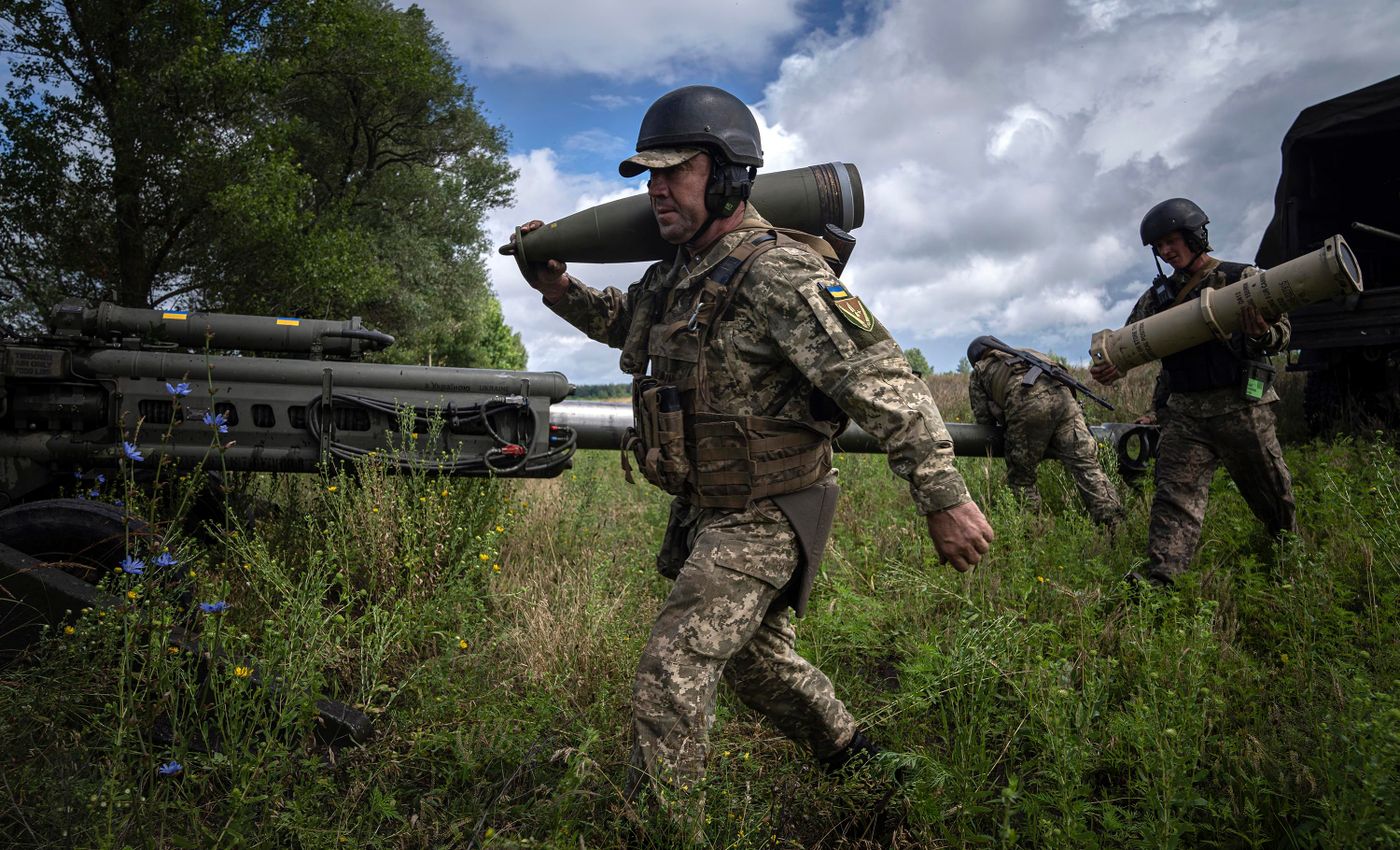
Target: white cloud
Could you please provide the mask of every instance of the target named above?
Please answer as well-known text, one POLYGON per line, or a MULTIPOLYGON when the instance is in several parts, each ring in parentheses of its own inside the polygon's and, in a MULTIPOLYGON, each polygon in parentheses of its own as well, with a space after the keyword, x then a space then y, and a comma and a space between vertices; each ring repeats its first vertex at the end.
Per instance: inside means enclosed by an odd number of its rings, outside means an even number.
POLYGON ((506 0, 419 0, 429 16, 448 39, 457 54, 473 67, 497 71, 522 70, 533 73, 594 73, 608 76, 641 75, 663 80, 673 80, 678 73, 716 73, 749 67, 767 57, 775 40, 800 26, 799 0, 768 0, 745 3, 741 14, 674 0, 590 0, 581 3, 552 0, 524 5, 506 0))

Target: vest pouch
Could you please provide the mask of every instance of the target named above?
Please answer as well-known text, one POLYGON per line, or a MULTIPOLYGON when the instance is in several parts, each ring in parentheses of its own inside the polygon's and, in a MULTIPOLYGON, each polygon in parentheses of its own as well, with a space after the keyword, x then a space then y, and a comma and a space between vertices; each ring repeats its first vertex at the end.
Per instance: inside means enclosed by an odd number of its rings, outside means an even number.
POLYGON ((654 384, 640 390, 637 408, 639 432, 631 447, 642 471, 647 480, 674 496, 682 493, 691 469, 685 451, 684 415, 680 408, 679 394, 675 386, 654 384))
POLYGON ((1259 402, 1270 388, 1276 377, 1276 367, 1267 361, 1255 360, 1246 360, 1242 362, 1240 386, 1242 399, 1252 402, 1259 402))

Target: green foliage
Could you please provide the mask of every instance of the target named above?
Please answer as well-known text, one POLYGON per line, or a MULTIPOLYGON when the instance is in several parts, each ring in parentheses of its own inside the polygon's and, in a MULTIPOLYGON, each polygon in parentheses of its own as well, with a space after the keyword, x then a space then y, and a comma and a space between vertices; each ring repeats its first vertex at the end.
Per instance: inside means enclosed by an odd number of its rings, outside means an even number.
POLYGON ((0 0, 0 48, 14 51, 13 79, 0 106, 0 245, 0 283, 7 297, 6 317, 32 325, 62 295, 112 300, 127 306, 182 305, 201 309, 323 317, 359 316, 402 337, 397 357, 463 366, 522 367, 524 348, 502 322, 481 263, 483 215, 508 200, 514 175, 505 159, 505 131, 486 122, 441 38, 417 6, 401 11, 385 0, 187 0, 132 5, 85 1, 59 6, 34 0, 0 0))
POLYGON ((917 348, 904 349, 904 355, 912 370, 918 375, 923 376, 931 373, 931 367, 921 350, 917 348))
MULTIPOLYGON (((729 847, 1370 847, 1400 842, 1400 622, 1400 465, 1393 449, 1378 441, 1290 448, 1303 534, 1278 546, 1265 538, 1226 476, 1216 478, 1199 558, 1177 592, 1131 591, 1119 578, 1141 559, 1149 494, 1127 491, 1128 518, 1111 538, 1085 519, 1070 480, 1048 464, 1040 475, 1047 513, 1028 516, 1004 489, 1001 462, 966 458, 958 464, 999 535, 987 562, 966 577, 940 566, 900 483, 880 456, 838 456, 844 492, 835 535, 807 617, 798 624, 798 649, 822 667, 869 734, 892 752, 854 778, 828 778, 766 722, 722 689, 704 794, 703 829, 711 845, 729 847)), ((81 616, 0 681, 0 829, 17 846, 321 846, 674 847, 673 821, 625 804, 631 678, 653 614, 670 587, 651 566, 667 502, 658 492, 623 484, 612 453, 580 453, 576 469, 557 479, 509 486, 387 474, 371 460, 352 477, 248 480, 246 496, 279 508, 253 528, 217 521, 198 537, 167 525, 167 542, 197 574, 181 587, 196 599, 227 598, 235 607, 199 623, 202 635, 280 682, 275 696, 224 669, 200 686, 186 663, 165 651, 164 625, 185 615, 177 589, 151 589, 127 609, 81 616), (334 696, 364 707, 377 723, 373 741, 330 754, 308 736, 311 695, 334 696), (171 717, 183 743, 159 745, 149 730, 158 716, 171 717), (174 756, 186 767, 181 778, 156 777, 153 767, 174 756), (228 743, 215 754, 190 745, 213 731, 228 743)), ((111 492, 170 517, 187 482, 169 482, 170 496, 151 506, 139 490, 111 492)))

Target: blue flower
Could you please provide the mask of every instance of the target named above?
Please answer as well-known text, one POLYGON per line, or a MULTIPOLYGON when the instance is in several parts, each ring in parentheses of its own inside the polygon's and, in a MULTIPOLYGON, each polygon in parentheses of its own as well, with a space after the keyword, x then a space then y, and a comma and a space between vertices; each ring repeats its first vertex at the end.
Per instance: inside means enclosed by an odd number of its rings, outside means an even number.
POLYGON ((126 458, 133 461, 144 461, 144 456, 135 443, 124 441, 122 443, 122 449, 126 458))
POLYGON ((160 776, 174 776, 180 774, 183 770, 183 766, 177 761, 172 760, 158 767, 157 771, 160 776))
POLYGON ((96 478, 97 484, 105 484, 107 479, 104 474, 99 473, 96 478))
POLYGON ((228 433, 225 414, 219 413, 206 412, 203 418, 204 424, 216 428, 219 433, 228 433))
POLYGON ((96 498, 100 496, 100 490, 95 488, 88 491, 88 496, 92 498, 96 498))
POLYGON ((167 392, 174 397, 183 397, 189 395, 191 392, 190 384, 186 382, 180 382, 173 385, 168 382, 165 385, 167 392))
POLYGON ((210 614, 220 613, 226 610, 230 607, 228 603, 222 600, 211 602, 199 603, 199 607, 202 612, 210 614))
POLYGON ((153 560, 153 564, 158 567, 165 568, 173 567, 179 562, 170 552, 162 552, 153 560))
POLYGON ((129 555, 120 562, 121 569, 127 574, 139 576, 144 574, 145 566, 144 562, 129 555))

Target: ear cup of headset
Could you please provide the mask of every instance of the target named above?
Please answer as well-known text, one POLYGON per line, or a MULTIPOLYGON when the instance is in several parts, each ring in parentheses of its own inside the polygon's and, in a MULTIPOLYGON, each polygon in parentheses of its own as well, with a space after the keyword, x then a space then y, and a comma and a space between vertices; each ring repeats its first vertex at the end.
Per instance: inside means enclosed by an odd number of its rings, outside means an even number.
POLYGON ((717 161, 713 163, 705 198, 706 209, 711 215, 722 218, 731 215, 741 202, 749 198, 752 186, 752 169, 748 166, 735 163, 722 163, 717 161))

